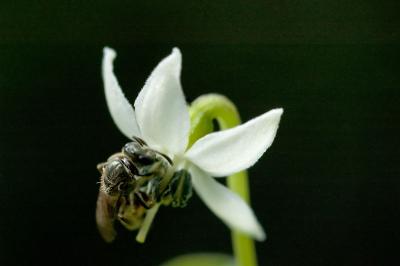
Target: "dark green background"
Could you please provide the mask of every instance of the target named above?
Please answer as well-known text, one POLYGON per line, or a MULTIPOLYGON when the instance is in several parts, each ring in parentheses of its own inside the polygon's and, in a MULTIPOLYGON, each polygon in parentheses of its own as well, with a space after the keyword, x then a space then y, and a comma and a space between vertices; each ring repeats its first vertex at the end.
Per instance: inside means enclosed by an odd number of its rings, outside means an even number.
POLYGON ((162 208, 145 245, 140 245, 134 242, 134 234, 122 231, 115 243, 108 245, 101 240, 95 227, 94 212, 99 176, 95 166, 121 147, 126 140, 113 124, 105 104, 100 69, 103 46, 107 45, 117 49, 116 73, 127 95, 133 100, 154 66, 176 46, 183 52, 182 84, 189 102, 204 93, 218 92, 226 95, 236 103, 245 121, 275 107, 283 107, 285 111, 277 137, 272 147, 250 171, 253 206, 269 237, 267 241, 257 244, 260 265, 398 265, 400 207, 399 153, 400 83, 400 1, 314 1, 271 1, 149 1, 145 3, 93 1, 70 1, 62 3, 53 1, 1 2, 0 9, 0 265, 156 265, 170 257, 188 252, 209 251, 231 252, 228 229, 195 196, 188 207, 182 210, 162 208))

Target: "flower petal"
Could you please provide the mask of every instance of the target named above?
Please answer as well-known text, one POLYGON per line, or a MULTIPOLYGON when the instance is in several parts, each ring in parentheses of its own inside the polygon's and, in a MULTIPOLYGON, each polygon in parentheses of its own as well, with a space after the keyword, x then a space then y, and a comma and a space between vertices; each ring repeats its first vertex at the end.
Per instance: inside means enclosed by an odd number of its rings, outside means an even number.
POLYGON ((276 134, 283 109, 274 109, 239 126, 226 130, 209 134, 197 141, 189 150, 186 155, 188 159, 208 173, 213 176, 226 176, 240 171, 246 169, 254 164, 262 155, 272 143, 276 134))
POLYGON ((247 203, 236 194, 224 186, 217 182, 205 172, 193 165, 190 169, 193 185, 197 193, 211 211, 232 229, 235 229, 252 236, 256 239, 261 241, 265 239, 265 234, 254 213, 247 203))
POLYGON ((119 129, 123 134, 129 138, 131 138, 134 136, 140 136, 140 132, 138 128, 133 108, 124 95, 113 72, 113 61, 116 56, 116 52, 112 49, 105 47, 103 50, 103 54, 102 71, 106 100, 110 113, 115 123, 119 129))
POLYGON ((190 126, 188 108, 182 90, 180 81, 181 63, 181 54, 178 48, 174 48, 171 54, 167 57, 163 59, 153 71, 138 96, 135 102, 135 108, 139 125, 143 138, 151 145, 157 146, 162 149, 167 149, 164 152, 175 154, 183 153, 187 145, 188 140, 189 126, 190 126))

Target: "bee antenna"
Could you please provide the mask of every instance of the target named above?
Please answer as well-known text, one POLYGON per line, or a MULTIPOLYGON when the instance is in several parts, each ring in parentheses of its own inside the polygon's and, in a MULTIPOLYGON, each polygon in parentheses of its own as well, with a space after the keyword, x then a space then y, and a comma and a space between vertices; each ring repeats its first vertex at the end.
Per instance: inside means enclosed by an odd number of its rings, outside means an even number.
POLYGON ((147 143, 142 139, 138 137, 134 136, 133 135, 132 139, 137 141, 137 142, 143 146, 147 146, 147 143))

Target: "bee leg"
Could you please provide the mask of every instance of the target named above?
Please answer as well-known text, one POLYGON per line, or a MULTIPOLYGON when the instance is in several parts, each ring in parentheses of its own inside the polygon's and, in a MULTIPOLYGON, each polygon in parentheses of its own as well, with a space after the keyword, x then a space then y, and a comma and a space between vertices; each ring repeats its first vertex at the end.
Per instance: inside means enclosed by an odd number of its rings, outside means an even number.
POLYGON ((142 146, 147 146, 146 142, 140 138, 135 136, 132 136, 132 139, 138 143, 142 146))
POLYGON ((159 187, 160 189, 160 179, 157 177, 155 177, 148 182, 146 189, 146 193, 152 201, 159 202, 160 194, 159 187))
POLYGON ((140 192, 136 192, 135 194, 136 200, 137 198, 139 202, 141 206, 142 206, 146 209, 150 209, 155 205, 155 201, 149 199, 148 195, 145 193, 138 191, 140 192))
POLYGON ((130 192, 128 198, 129 200, 129 205, 134 206, 135 204, 135 193, 131 192, 131 194, 130 192))
POLYGON ((150 209, 150 205, 149 207, 148 205, 142 194, 143 193, 137 192, 135 194, 136 197, 139 201, 142 206, 147 209, 150 209))
POLYGON ((120 197, 118 201, 118 206, 119 204, 118 211, 118 218, 120 218, 124 217, 124 212, 126 205, 126 198, 124 197, 120 197))
POLYGON ((129 230, 135 230, 137 229, 141 226, 145 212, 145 210, 143 206, 139 206, 134 202, 135 198, 129 194, 128 198, 124 197, 120 197, 120 205, 119 210, 117 215, 118 219, 123 226, 129 230), (131 203, 131 200, 133 200, 133 203, 131 203))
POLYGON ((185 170, 181 170, 176 172, 175 172, 169 184, 168 195, 169 193, 172 197, 172 201, 171 203, 172 207, 179 207, 181 208, 186 207, 187 204, 192 195, 192 187, 191 176, 189 172, 185 170))
POLYGON ((128 206, 131 206, 127 204, 127 201, 125 197, 121 196, 118 201, 118 211, 117 215, 118 219, 125 227, 129 229, 129 221, 126 216, 127 216, 128 206))

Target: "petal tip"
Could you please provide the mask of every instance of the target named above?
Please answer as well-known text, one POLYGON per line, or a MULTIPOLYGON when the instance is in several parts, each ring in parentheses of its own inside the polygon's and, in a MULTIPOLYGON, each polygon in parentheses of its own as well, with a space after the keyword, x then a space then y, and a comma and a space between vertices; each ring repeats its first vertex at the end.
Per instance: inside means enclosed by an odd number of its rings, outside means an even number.
POLYGON ((109 58, 114 59, 116 57, 116 53, 114 49, 111 48, 106 46, 106 47, 103 48, 103 53, 104 57, 111 57, 109 58))
POLYGON ((268 118, 274 120, 278 127, 280 121, 282 114, 283 116, 284 110, 283 108, 275 108, 277 109, 273 109, 267 112, 263 115, 267 120, 268 118))
POLYGON ((266 235, 264 231, 260 225, 258 229, 257 227, 257 231, 255 235, 254 233, 254 237, 256 240, 261 242, 266 240, 266 235))
POLYGON ((277 108, 272 110, 271 111, 271 112, 276 114, 276 116, 281 116, 283 114, 284 110, 283 108, 277 108))
POLYGON ((176 47, 175 46, 172 50, 171 55, 170 53, 170 58, 174 61, 176 61, 179 69, 178 73, 179 72, 180 72, 181 65, 182 59, 182 55, 180 49, 176 47))
POLYGON ((181 52, 179 48, 178 47, 174 47, 172 50, 172 54, 176 55, 181 56, 181 52))

